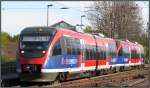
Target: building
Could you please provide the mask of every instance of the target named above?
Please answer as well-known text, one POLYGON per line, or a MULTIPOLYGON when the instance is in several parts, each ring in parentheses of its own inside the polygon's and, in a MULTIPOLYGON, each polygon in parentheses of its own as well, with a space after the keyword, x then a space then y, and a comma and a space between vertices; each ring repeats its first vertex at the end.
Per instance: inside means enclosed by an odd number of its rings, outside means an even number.
POLYGON ((64 21, 60 21, 60 22, 54 24, 49 27, 63 28, 69 29, 74 31, 78 31, 76 30, 76 26, 74 26, 64 21))

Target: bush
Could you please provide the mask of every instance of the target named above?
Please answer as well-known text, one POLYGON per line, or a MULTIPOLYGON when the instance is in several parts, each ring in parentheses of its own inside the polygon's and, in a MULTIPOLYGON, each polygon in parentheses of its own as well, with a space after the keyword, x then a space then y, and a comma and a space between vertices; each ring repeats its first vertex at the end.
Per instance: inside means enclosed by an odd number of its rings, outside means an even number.
POLYGON ((0 57, 1 63, 12 62, 13 62, 17 59, 13 58, 12 58, 5 56, 0 55, 0 57))

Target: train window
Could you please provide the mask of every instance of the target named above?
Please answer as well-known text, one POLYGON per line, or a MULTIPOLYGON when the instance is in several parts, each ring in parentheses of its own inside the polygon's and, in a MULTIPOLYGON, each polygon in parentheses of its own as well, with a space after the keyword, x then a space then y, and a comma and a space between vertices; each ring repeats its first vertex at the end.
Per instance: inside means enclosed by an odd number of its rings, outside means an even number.
POLYGON ((81 53, 81 49, 80 40, 76 38, 71 38, 65 37, 66 44, 65 45, 67 48, 67 54, 76 55, 80 55, 81 53))
POLYGON ((145 49, 141 48, 141 58, 144 58, 144 50, 145 49))
POLYGON ((131 50, 131 58, 134 59, 135 57, 135 50, 131 50))
POLYGON ((90 56, 91 52, 90 54, 90 46, 88 45, 86 45, 86 59, 91 59, 90 56))
POLYGON ((106 59, 106 49, 107 48, 103 47, 103 59, 106 59))
POLYGON ((93 56, 92 47, 90 44, 89 46, 90 50, 89 48, 90 52, 90 57, 88 58, 92 59, 93 59, 93 58, 92 54, 93 56))
POLYGON ((95 58, 94 55, 95 57, 94 52, 94 46, 92 45, 90 45, 90 59, 95 59, 95 58))
POLYGON ((98 57, 99 59, 103 59, 104 54, 103 51, 103 47, 99 46, 98 47, 98 57))
POLYGON ((93 46, 93 59, 97 60, 95 59, 97 59, 97 55, 96 48, 97 47, 93 46))
POLYGON ((99 58, 102 59, 102 49, 103 48, 99 47, 99 58))
POLYGON ((80 40, 79 39, 75 39, 76 41, 77 54, 80 55, 81 53, 81 49, 80 40))
POLYGON ((118 55, 120 56, 124 56, 129 57, 129 50, 128 46, 123 46, 119 51, 118 55))
POLYGON ((106 57, 106 52, 105 47, 100 47, 100 59, 105 59, 106 57))
POLYGON ((100 49, 98 45, 97 48, 97 58, 100 59, 100 49))
POLYGON ((140 51, 138 50, 136 50, 136 54, 137 54, 136 58, 139 59, 140 57, 140 51))
POLYGON ((109 48, 108 46, 109 50, 109 54, 112 56, 116 56, 116 43, 109 43, 109 48))
POLYGON ((118 56, 122 56, 123 55, 123 51, 122 48, 121 48, 118 53, 118 56))
POLYGON ((129 50, 128 46, 124 46, 123 49, 123 55, 129 57, 129 50))
POLYGON ((53 55, 52 53, 53 56, 57 55, 61 55, 61 47, 60 38, 56 43, 53 48, 53 55))
POLYGON ((132 50, 131 53, 131 58, 133 59, 137 59, 141 56, 138 55, 140 55, 137 50, 132 50))
POLYGON ((86 44, 85 46, 85 50, 86 54, 85 52, 86 56, 86 59, 89 59, 88 54, 89 54, 88 49, 86 44))
POLYGON ((100 47, 101 51, 100 52, 100 56, 101 58, 99 59, 103 59, 103 47, 100 47))
POLYGON ((80 55, 81 48, 79 47, 81 47, 80 44, 80 40, 76 38, 72 38, 73 42, 72 40, 73 52, 72 54, 80 55))
POLYGON ((72 54, 72 44, 71 46, 72 41, 71 38, 66 38, 66 40, 67 46, 66 44, 67 48, 67 54, 72 54))
POLYGON ((76 40, 74 39, 72 39, 72 53, 73 55, 77 55, 77 50, 76 45, 77 47, 76 40))

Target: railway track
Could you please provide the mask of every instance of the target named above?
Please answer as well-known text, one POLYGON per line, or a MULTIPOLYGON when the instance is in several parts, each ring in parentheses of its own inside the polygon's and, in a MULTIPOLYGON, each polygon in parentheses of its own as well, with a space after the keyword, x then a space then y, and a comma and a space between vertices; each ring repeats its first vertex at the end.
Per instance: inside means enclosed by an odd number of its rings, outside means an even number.
MULTIPOLYGON (((148 78, 148 69, 143 69, 141 70, 134 70, 121 72, 105 75, 103 75, 95 77, 87 78, 72 80, 64 82, 58 83, 60 82, 56 82, 50 85, 50 83, 32 83, 29 85, 27 86, 34 87, 34 86, 37 87, 63 87, 67 88, 72 87, 93 87, 108 86, 106 87, 111 86, 134 86, 140 83, 141 82, 143 82, 138 80, 146 80, 144 79, 148 78)), ((13 86, 18 87, 20 86, 20 83, 17 84, 13 86)), ((17 80, 16 81, 17 83, 17 80)))
POLYGON ((109 86, 131 86, 127 84, 129 83, 128 82, 135 79, 135 77, 139 78, 142 77, 146 77, 144 76, 148 75, 148 71, 144 70, 142 72, 138 70, 133 70, 135 71, 131 71, 121 72, 113 74, 101 76, 89 78, 88 80, 86 77, 86 79, 71 81, 70 83, 70 81, 66 83, 62 83, 61 86, 62 87, 79 87, 77 86, 84 87, 89 87, 89 86, 93 87, 106 86, 104 85, 109 86), (113 85, 110 85, 111 84, 113 85))

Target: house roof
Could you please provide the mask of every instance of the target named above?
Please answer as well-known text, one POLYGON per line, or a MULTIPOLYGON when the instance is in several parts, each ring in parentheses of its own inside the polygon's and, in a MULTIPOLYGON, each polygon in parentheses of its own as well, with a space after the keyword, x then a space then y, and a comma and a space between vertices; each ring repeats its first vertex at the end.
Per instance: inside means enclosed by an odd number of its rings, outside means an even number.
POLYGON ((66 24, 67 26, 74 27, 74 26, 62 20, 62 21, 59 22, 52 25, 50 26, 53 27, 54 27, 61 24, 66 24))
POLYGON ((75 26, 72 25, 64 21, 61 21, 52 25, 50 25, 50 27, 63 28, 64 28, 76 31, 75 26))

